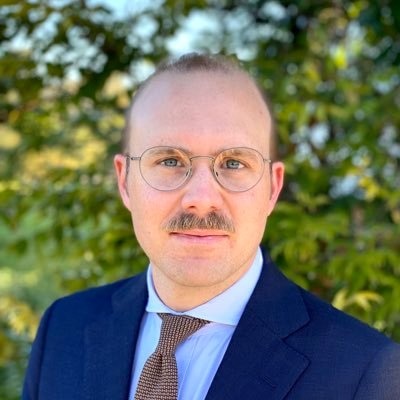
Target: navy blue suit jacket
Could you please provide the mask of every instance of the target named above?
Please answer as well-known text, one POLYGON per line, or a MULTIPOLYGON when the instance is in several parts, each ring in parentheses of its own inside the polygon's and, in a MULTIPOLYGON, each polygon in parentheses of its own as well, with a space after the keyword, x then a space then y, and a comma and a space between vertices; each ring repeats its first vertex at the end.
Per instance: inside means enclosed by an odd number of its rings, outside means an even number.
MULTIPOLYGON (((283 399, 326 400, 346 400, 350 399, 369 400, 400 400, 400 347, 378 332, 337 310, 295 285, 282 275, 265 254, 263 272, 238 325, 208 393, 206 400, 279 400, 283 399)), ((23 400, 127 400, 130 386, 131 371, 137 338, 147 299, 146 276, 142 274, 132 278, 102 287, 88 290, 56 301, 45 313, 33 346, 24 386, 23 400)))

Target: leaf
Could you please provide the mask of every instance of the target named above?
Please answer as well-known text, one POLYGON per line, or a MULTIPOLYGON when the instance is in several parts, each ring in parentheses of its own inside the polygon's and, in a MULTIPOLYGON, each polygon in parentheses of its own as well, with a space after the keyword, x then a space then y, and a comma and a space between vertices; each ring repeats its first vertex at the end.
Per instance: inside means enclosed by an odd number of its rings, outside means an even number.
POLYGON ((379 294, 371 291, 360 291, 353 294, 349 294, 347 289, 343 288, 338 291, 334 297, 332 304, 335 307, 341 310, 345 310, 350 307, 354 305, 358 306, 365 311, 369 311, 371 308, 371 303, 380 303, 384 300, 379 294))

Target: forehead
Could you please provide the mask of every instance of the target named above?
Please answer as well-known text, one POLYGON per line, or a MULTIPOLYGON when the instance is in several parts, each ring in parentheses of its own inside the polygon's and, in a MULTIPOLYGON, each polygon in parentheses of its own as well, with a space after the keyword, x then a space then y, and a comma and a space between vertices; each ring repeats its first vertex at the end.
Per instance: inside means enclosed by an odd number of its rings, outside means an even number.
POLYGON ((129 118, 130 149, 142 151, 151 146, 166 145, 188 147, 184 144, 210 142, 222 148, 242 146, 255 147, 263 152, 268 151, 268 145, 271 128, 271 117, 258 89, 254 83, 243 72, 232 72, 196 71, 183 73, 171 72, 165 72, 153 78, 140 93, 133 106, 129 118))

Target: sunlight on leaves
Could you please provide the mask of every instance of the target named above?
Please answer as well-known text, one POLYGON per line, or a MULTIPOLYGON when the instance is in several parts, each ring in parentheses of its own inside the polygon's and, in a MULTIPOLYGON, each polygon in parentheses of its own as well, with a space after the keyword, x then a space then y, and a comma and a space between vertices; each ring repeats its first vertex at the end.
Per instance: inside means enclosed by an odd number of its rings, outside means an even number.
POLYGON ((379 294, 371 291, 360 291, 353 294, 349 294, 347 289, 343 288, 337 292, 332 302, 333 306, 341 310, 345 310, 351 306, 355 305, 361 308, 366 311, 370 311, 372 304, 370 303, 380 303, 384 300, 379 294))
POLYGON ((0 124, 0 149, 11 150, 19 146, 21 142, 21 135, 15 130, 4 124, 0 124))

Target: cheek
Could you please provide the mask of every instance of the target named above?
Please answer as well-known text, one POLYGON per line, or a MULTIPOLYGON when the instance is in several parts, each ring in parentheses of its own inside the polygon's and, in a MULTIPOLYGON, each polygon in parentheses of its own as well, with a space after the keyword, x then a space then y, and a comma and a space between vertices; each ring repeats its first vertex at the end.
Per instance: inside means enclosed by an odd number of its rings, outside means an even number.
POLYGON ((165 193, 153 189, 147 185, 138 183, 140 184, 131 187, 131 196, 130 200, 132 220, 136 231, 137 231, 143 234, 149 234, 153 231, 158 231, 169 216, 170 218, 171 202, 168 196, 165 196, 165 193))
POLYGON ((139 197, 135 197, 131 202, 131 215, 134 232, 135 236, 142 248, 146 251, 151 244, 158 242, 156 234, 159 224, 157 217, 158 207, 153 207, 149 200, 144 196, 139 197))
POLYGON ((246 226, 247 231, 259 232, 264 230, 269 209, 269 189, 268 191, 264 185, 259 190, 249 193, 249 197, 245 203, 245 207, 241 207, 241 211, 237 215, 242 226, 246 226))
POLYGON ((146 225, 145 221, 151 219, 153 215, 153 209, 152 200, 147 190, 140 185, 136 184, 131 184, 129 188, 130 204, 131 215, 133 223, 135 230, 141 228, 146 225))
POLYGON ((146 223, 146 221, 152 220, 159 209, 152 204, 152 198, 144 193, 137 192, 141 194, 131 197, 131 211, 132 217, 134 224, 142 225, 146 223))

